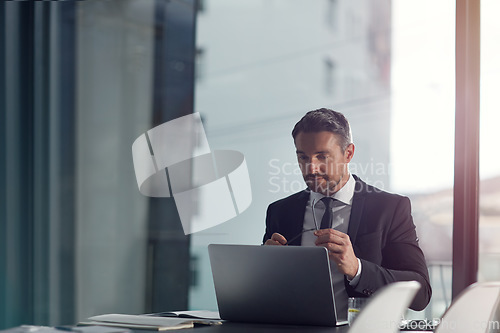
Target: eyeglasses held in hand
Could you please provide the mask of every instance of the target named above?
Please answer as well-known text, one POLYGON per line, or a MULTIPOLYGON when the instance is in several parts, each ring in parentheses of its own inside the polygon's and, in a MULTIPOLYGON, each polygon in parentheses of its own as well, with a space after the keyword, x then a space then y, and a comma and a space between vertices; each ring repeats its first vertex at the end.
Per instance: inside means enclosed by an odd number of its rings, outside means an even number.
POLYGON ((315 225, 315 228, 305 229, 291 239, 287 241, 284 245, 288 245, 292 242, 298 238, 304 233, 306 232, 319 230, 319 226, 318 225, 315 213, 315 206, 319 200, 315 199, 313 199, 312 206, 313 221, 315 225))

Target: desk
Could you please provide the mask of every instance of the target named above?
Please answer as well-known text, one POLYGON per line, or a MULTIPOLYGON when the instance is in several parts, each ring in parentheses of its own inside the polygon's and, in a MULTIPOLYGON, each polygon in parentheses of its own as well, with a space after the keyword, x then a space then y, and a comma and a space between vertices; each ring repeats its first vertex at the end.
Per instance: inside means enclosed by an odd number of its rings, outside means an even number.
MULTIPOLYGON (((336 327, 305 326, 291 325, 283 325, 261 324, 245 323, 225 322, 221 325, 207 326, 198 326, 194 328, 178 330, 176 331, 164 331, 165 333, 169 332, 204 333, 301 333, 305 332, 318 333, 346 333, 350 330, 348 325, 336 327)), ((150 333, 155 332, 150 330, 134 330, 134 333, 150 333)), ((401 332, 424 333, 432 333, 432 331, 401 331, 401 332)))
POLYGON ((304 332, 319 333, 343 333, 348 332, 349 326, 345 325, 337 327, 305 326, 293 325, 281 325, 265 324, 243 323, 225 322, 221 325, 206 327, 195 327, 193 330, 200 333, 226 333, 230 332, 241 333, 300 333, 304 332))
MULTIPOLYGON (((301 333, 305 332, 318 333, 347 333, 350 326, 346 325, 335 327, 308 326, 290 325, 283 325, 263 324, 247 323, 225 322, 221 325, 205 326, 199 326, 192 328, 172 331, 170 332, 175 332, 184 333, 182 332, 191 333, 301 333)), ((152 333, 152 331, 140 330, 134 330, 135 333, 152 333)), ((164 331, 165 333, 170 331, 164 331)))

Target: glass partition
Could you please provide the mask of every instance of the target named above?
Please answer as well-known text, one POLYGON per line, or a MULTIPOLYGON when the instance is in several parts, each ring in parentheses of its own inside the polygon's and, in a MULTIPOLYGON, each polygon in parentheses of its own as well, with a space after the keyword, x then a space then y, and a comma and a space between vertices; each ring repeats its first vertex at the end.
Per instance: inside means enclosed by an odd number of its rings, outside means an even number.
POLYGON ((139 192, 132 159, 133 141, 154 126, 193 112, 194 44, 196 5, 194 0, 119 0, 89 0, 85 1, 7 1, 0 3, 1 44, 0 67, 2 74, 0 97, 0 161, 1 196, 0 213, 0 329, 24 324, 51 325, 74 324, 91 316, 106 313, 141 313, 187 309, 190 277, 189 237, 183 233, 173 198, 149 198, 139 192))

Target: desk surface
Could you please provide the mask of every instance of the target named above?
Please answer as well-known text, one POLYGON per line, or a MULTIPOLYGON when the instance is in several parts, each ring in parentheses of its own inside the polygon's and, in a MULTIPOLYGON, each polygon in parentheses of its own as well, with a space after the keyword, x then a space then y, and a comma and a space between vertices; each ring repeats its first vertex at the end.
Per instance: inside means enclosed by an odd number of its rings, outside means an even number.
POLYGON ((305 331, 313 333, 343 333, 348 332, 349 326, 346 325, 337 327, 306 326, 292 325, 279 325, 267 324, 245 323, 225 322, 221 325, 207 326, 200 326, 187 330, 181 330, 185 331, 201 333, 226 333, 230 332, 241 333, 298 333, 306 332, 305 331))
MULTIPOLYGON (((185 332, 208 333, 226 333, 230 332, 239 333, 300 333, 304 332, 319 333, 347 333, 350 327, 347 325, 336 327, 307 326, 289 325, 256 324, 252 323, 245 323, 225 322, 221 325, 207 326, 199 326, 189 329, 183 329, 179 331, 185 332)), ((151 331, 135 330, 133 331, 137 333, 151 333, 151 331)), ((431 331, 410 331, 413 333, 431 333, 431 331)), ((403 332, 411 332, 409 331, 400 331, 403 332)))

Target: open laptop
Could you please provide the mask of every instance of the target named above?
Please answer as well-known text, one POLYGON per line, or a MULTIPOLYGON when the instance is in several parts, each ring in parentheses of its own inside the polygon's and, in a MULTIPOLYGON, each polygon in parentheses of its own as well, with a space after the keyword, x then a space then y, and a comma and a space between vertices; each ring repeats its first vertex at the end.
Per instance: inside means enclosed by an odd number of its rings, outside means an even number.
POLYGON ((273 246, 231 245, 212 244, 208 247, 219 312, 222 319, 230 321, 301 325, 335 326, 347 324, 347 314, 337 314, 336 310, 327 249, 319 247, 273 246))

